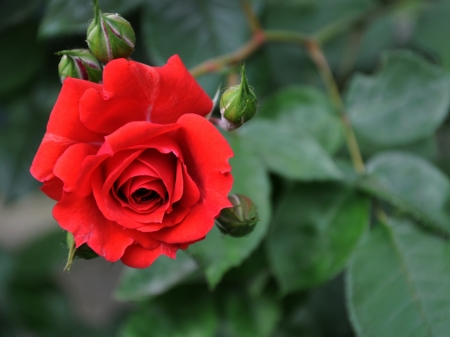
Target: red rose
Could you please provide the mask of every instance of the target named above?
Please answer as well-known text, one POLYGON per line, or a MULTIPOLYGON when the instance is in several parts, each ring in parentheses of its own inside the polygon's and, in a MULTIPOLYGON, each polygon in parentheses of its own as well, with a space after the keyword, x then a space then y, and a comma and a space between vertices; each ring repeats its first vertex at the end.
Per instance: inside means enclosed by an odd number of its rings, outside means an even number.
POLYGON ((212 102, 192 77, 177 56, 173 56, 164 67, 150 67, 136 62, 118 59, 107 64, 104 70, 103 85, 67 77, 51 114, 45 135, 32 164, 31 173, 38 180, 44 183, 41 189, 48 195, 58 201, 53 210, 53 215, 62 228, 72 233, 77 247, 85 243, 111 263, 120 259, 128 266, 143 268, 149 266, 161 253, 174 258, 176 251, 204 238, 222 208, 230 206, 227 196, 233 184, 228 160, 233 154, 226 141, 205 117, 212 109, 212 102))

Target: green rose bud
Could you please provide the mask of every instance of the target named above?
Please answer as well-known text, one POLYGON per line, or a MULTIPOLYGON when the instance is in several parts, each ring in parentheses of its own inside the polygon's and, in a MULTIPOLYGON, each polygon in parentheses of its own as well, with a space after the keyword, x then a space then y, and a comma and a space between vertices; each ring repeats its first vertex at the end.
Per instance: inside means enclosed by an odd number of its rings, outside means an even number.
POLYGON ((216 224, 222 233, 235 237, 242 237, 251 233, 254 229, 259 219, 256 207, 250 198, 239 194, 233 194, 228 197, 233 206, 222 210, 219 216, 216 220, 216 224))
POLYGON ((66 243, 69 250, 68 254, 68 258, 64 270, 66 270, 70 271, 71 265, 72 265, 75 258, 90 259, 92 259, 98 257, 98 253, 97 255, 90 247, 83 243, 80 247, 76 248, 74 239, 73 235, 69 232, 67 232, 66 239, 66 243))
POLYGON ((248 84, 244 65, 241 66, 241 84, 228 88, 223 94, 220 101, 220 111, 222 116, 220 125, 227 130, 232 130, 237 128, 252 118, 256 113, 258 102, 255 93, 248 84))
POLYGON ((95 57, 91 54, 89 50, 85 49, 76 49, 72 50, 66 50, 55 53, 58 55, 63 55, 58 66, 58 72, 62 83, 66 77, 71 77, 86 80, 97 83, 102 79, 102 69, 101 65, 95 57))
POLYGON ((129 22, 117 14, 106 13, 102 13, 98 4, 98 0, 94 0, 94 10, 95 14, 94 19, 89 26, 87 32, 87 43, 93 55, 102 62, 105 63, 117 58, 128 58, 132 53, 134 51, 135 41, 136 40, 134 31, 129 22))

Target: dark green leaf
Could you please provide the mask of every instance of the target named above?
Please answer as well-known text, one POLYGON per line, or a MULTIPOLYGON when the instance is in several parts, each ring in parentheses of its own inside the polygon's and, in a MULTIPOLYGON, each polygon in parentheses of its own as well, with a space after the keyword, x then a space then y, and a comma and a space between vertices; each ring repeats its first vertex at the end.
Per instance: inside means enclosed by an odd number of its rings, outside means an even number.
POLYGON ((239 136, 233 136, 230 141, 232 147, 234 152, 234 156, 230 161, 233 169, 232 171, 234 179, 233 192, 243 194, 251 198, 254 203, 256 204, 260 220, 255 229, 249 236, 241 238, 235 238, 221 234, 219 230, 215 228, 207 235, 206 239, 189 247, 188 250, 195 258, 199 262, 200 266, 204 271, 211 288, 214 288, 223 276, 223 274, 231 268, 242 263, 259 244, 265 235, 267 230, 271 215, 270 194, 270 185, 267 174, 263 166, 253 152, 253 150, 239 136))
POLYGON ((306 33, 312 33, 316 32, 328 24, 344 18, 354 17, 362 13, 368 9, 371 4, 370 0, 343 0, 339 1, 331 0, 286 0, 282 1, 276 0, 268 0, 266 11, 265 22, 266 26, 271 28, 295 30, 306 33))
MULTIPOLYGON (((241 5, 238 1, 218 0, 209 1, 201 0, 192 0, 178 1, 174 0, 158 1, 146 0, 142 19, 142 32, 147 54, 153 59, 156 64, 161 65, 165 63, 169 57, 178 53, 187 67, 192 67, 207 59, 232 51, 244 44, 249 35, 248 25, 245 19, 241 5)), ((200 79, 200 83, 211 96, 216 91, 220 80, 220 75, 211 74, 200 79)))
POLYGON ((278 321, 281 317, 281 309, 280 304, 275 297, 267 294, 253 298, 236 293, 227 293, 225 300, 225 336, 230 337, 252 336, 265 337, 271 336, 274 329, 278 321))
POLYGON ((272 228, 267 239, 267 248, 270 263, 283 292, 287 293, 316 286, 330 279, 342 270, 368 224, 369 216, 369 200, 361 196, 354 194, 352 190, 329 184, 325 185, 314 184, 310 185, 302 185, 298 184, 286 194, 280 204, 274 217, 272 228))
MULTIPOLYGON (((370 21, 366 21, 367 27, 362 31, 355 28, 347 37, 346 44, 346 48, 352 47, 358 49, 355 68, 359 69, 371 71, 376 65, 384 50, 388 50, 403 44, 405 37, 401 34, 404 23, 399 17, 404 16, 406 21, 409 13, 398 8, 395 12, 386 11, 381 15, 374 15, 370 21), (358 34, 362 34, 360 44, 358 47, 358 34)), ((342 53, 341 66, 349 59, 348 54, 342 53)), ((346 71, 352 71, 351 68, 346 71)), ((350 49, 347 53, 351 53, 350 49)))
POLYGON ((426 2, 424 6, 423 11, 417 21, 413 38, 413 43, 415 47, 418 47, 428 54, 438 57, 439 62, 448 70, 450 70, 450 47, 445 37, 448 32, 448 18, 450 15, 450 2, 443 0, 440 1, 426 2))
POLYGON ((47 122, 49 113, 56 99, 60 89, 60 83, 56 75, 54 81, 42 80, 36 82, 30 90, 14 97, 14 99, 1 107, 2 109, 0 119, 0 193, 7 201, 20 196, 29 191, 32 187, 36 187, 40 184, 30 175, 29 168, 45 131, 45 126, 47 122))
POLYGON ((12 257, 8 254, 0 250, 0 316, 6 315, 7 309, 6 301, 7 297, 7 286, 10 279, 11 270, 12 270, 13 261, 12 257))
POLYGON ((334 163, 331 157, 316 140, 312 135, 293 124, 288 120, 270 121, 260 119, 252 121, 241 128, 241 135, 256 151, 266 166, 275 172, 288 178, 300 180, 333 180, 341 178, 341 173, 334 163))
POLYGON ((406 152, 425 158, 429 160, 436 160, 439 156, 439 151, 438 144, 436 136, 433 134, 431 135, 408 144, 396 146, 395 147, 389 146, 377 146, 372 143, 368 142, 364 142, 364 139, 359 139, 359 145, 363 156, 372 156, 372 155, 383 151, 390 150, 406 152))
POLYGON ((34 23, 26 22, 25 23, 0 32, 0 45, 5 46, 0 49, 0 73, 2 74, 0 78, 0 97, 5 97, 9 95, 16 89, 29 81, 38 71, 43 59, 44 48, 36 42, 36 27, 34 23))
POLYGON ((20 1, 0 1, 0 30, 19 23, 33 14, 37 10, 39 6, 42 2, 42 0, 24 0, 20 1))
POLYGON ((348 303, 353 325, 359 337, 407 337, 446 336, 450 330, 450 322, 447 318, 450 314, 450 261, 450 247, 447 241, 426 234, 406 220, 398 220, 390 219, 387 225, 380 225, 371 231, 365 240, 359 246, 351 262, 347 278, 348 298, 348 303))
POLYGON ((150 268, 142 269, 137 269, 127 268, 122 276, 120 284, 115 295, 119 300, 141 300, 150 296, 155 296, 164 293, 182 281, 198 269, 197 265, 193 259, 188 256, 185 252, 180 250, 178 252, 175 260, 162 256, 153 263, 150 268))
POLYGON ((34 284, 39 281, 46 278, 50 272, 56 269, 62 272, 67 254, 67 249, 65 245, 65 233, 61 230, 57 230, 52 232, 42 235, 26 246, 17 254, 13 272, 15 279, 19 280, 28 284, 34 284))
POLYGON ((430 64, 420 57, 410 52, 403 51, 385 55, 381 69, 375 76, 369 76, 357 75, 352 79, 346 98, 347 109, 357 135, 367 141, 382 146, 392 146, 401 145, 413 142, 432 134, 442 122, 447 114, 450 101, 450 78, 439 68, 430 64))
MULTIPOLYGON (((361 14, 368 9, 370 5, 370 1, 366 0, 286 0, 282 1, 276 0, 269 0, 267 6, 263 20, 263 26, 268 29, 282 29, 298 31, 304 33, 314 33, 330 24, 341 22, 361 14)), ((267 46, 267 51, 270 67, 272 71, 273 79, 280 85, 304 83, 317 85, 320 81, 316 68, 312 63, 306 51, 302 48, 298 46, 285 44, 271 44, 267 46)), ((338 41, 330 41, 331 45, 328 43, 324 45, 325 53, 333 69, 340 62, 344 45, 345 45, 345 38, 338 41)), ((331 30, 333 33, 336 29, 331 30)))
MULTIPOLYGON (((45 38, 77 33, 78 34, 85 34, 88 27, 88 22, 94 18, 91 1, 67 0, 49 0, 44 17, 38 31, 39 36, 45 38)), ((143 0, 129 0, 125 1, 117 0, 99 0, 100 7, 104 13, 114 12, 123 15, 139 6, 143 0)))
POLYGON ((179 54, 187 66, 191 67, 204 60, 236 49, 243 44, 248 36, 248 27, 241 7, 238 1, 218 0, 211 1, 195 0, 175 1, 177 0, 155 1, 147 0, 143 17, 143 32, 149 54, 153 57, 157 64, 163 64, 172 54, 179 54))
POLYGON ((285 309, 282 320, 274 336, 279 337, 297 337, 301 336, 314 337, 348 337, 353 336, 352 332, 352 328, 348 319, 345 300, 343 277, 339 276, 325 284, 306 293, 295 293, 285 298, 285 309))
POLYGON ((398 152, 384 152, 371 159, 367 165, 367 169, 369 177, 361 181, 361 185, 362 189, 370 193, 391 204, 395 207, 402 211, 412 215, 415 220, 440 230, 448 234, 450 233, 450 216, 447 209, 450 195, 450 180, 430 163, 423 159, 410 154, 398 152))
POLYGON ((214 309, 212 300, 210 296, 196 290, 197 289, 180 288, 165 295, 147 304, 138 311, 133 313, 127 320, 124 325, 119 336, 124 337, 140 337, 153 336, 176 337, 215 337, 218 326, 218 319, 214 309))
POLYGON ((262 102, 258 115, 264 118, 270 118, 274 120, 282 120, 301 129, 308 131, 322 145, 324 149, 331 153, 335 152, 342 146, 344 139, 339 119, 327 97, 323 93, 312 87, 307 87, 294 86, 282 89, 262 102))

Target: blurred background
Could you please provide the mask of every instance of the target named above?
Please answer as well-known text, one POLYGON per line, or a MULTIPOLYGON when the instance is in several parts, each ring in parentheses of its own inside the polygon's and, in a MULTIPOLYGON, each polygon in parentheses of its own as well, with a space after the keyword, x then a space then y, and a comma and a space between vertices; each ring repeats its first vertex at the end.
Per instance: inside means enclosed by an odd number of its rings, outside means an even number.
MULTIPOLYGON (((69 273, 63 271, 67 252, 62 231, 50 215, 54 202, 38 191, 39 184, 29 175, 29 167, 42 138, 50 112, 61 87, 57 70, 59 59, 55 52, 66 49, 86 48, 85 34, 92 12, 90 0, 0 0, 0 336, 114 336, 121 330, 123 336, 141 336, 138 328, 127 330, 122 326, 141 304, 119 301, 114 294, 124 268, 120 263, 112 264, 100 259, 88 261, 77 260, 69 273)), ((450 1, 290 0, 253 0, 252 4, 265 28, 289 29, 309 33, 336 22, 336 28, 329 26, 332 37, 324 44, 325 52, 341 89, 345 90, 348 78, 355 72, 372 73, 377 66, 383 51, 404 48, 416 51, 431 62, 450 70, 450 54, 449 33, 450 1), (371 16, 352 29, 339 29, 338 22, 376 7, 371 16)), ((211 57, 235 50, 251 37, 239 0, 215 0, 210 2, 197 0, 99 0, 103 12, 117 12, 130 21, 136 32, 137 40, 133 59, 151 65, 161 65, 174 53, 179 53, 187 66, 192 67, 211 57)), ((259 298, 256 307, 268 309, 255 313, 257 329, 239 328, 230 328, 221 323, 223 336, 353 336, 345 311, 341 276, 310 292, 296 293, 275 301, 271 296, 259 298), (274 326, 285 326, 275 334, 274 326), (235 329, 248 334, 231 333, 235 329)), ((267 45, 246 61, 249 81, 261 101, 281 87, 293 84, 321 85, 317 72, 305 52, 294 45, 267 45)), ((250 284, 258 294, 258 284, 268 284, 269 293, 276 288, 273 281, 264 272, 266 263, 259 247, 242 266, 227 274, 220 291, 209 293, 200 273, 193 273, 187 283, 191 293, 209 294, 217 303, 227 302, 226 307, 239 317, 239 296, 232 290, 250 284)), ((410 147, 411 151, 434 162, 443 170, 449 172, 449 130, 446 123, 435 136, 422 140, 410 147)), ((220 82, 226 84, 227 71, 217 74, 204 76, 198 80, 212 97, 220 82)), ((185 290, 175 289, 175 294, 157 298, 162 308, 174 299, 187 297, 185 290)), ((283 185, 282 178, 271 174, 275 203, 278 187, 283 185)), ((362 146, 365 157, 375 152, 370 146, 362 146)), ((144 318, 134 315, 136 322, 144 318)))

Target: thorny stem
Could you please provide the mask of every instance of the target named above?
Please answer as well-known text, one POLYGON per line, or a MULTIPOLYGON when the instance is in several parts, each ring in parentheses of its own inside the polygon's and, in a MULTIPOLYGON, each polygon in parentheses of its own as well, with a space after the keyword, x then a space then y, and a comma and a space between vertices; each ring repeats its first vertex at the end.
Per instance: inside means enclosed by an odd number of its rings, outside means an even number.
POLYGON ((328 91, 329 95, 334 107, 339 114, 344 131, 347 146, 355 171, 359 174, 365 173, 365 167, 354 132, 350 121, 346 113, 344 105, 337 85, 328 63, 320 46, 320 44, 330 39, 334 36, 356 24, 372 17, 375 11, 370 11, 362 16, 350 16, 328 25, 323 28, 314 34, 310 35, 298 32, 286 30, 263 30, 248 0, 241 0, 248 21, 253 34, 252 38, 245 44, 235 51, 208 60, 194 67, 190 71, 194 78, 212 72, 216 72, 226 67, 234 65, 244 60, 255 52, 267 42, 282 43, 289 43, 298 44, 305 47, 316 66, 328 91))

